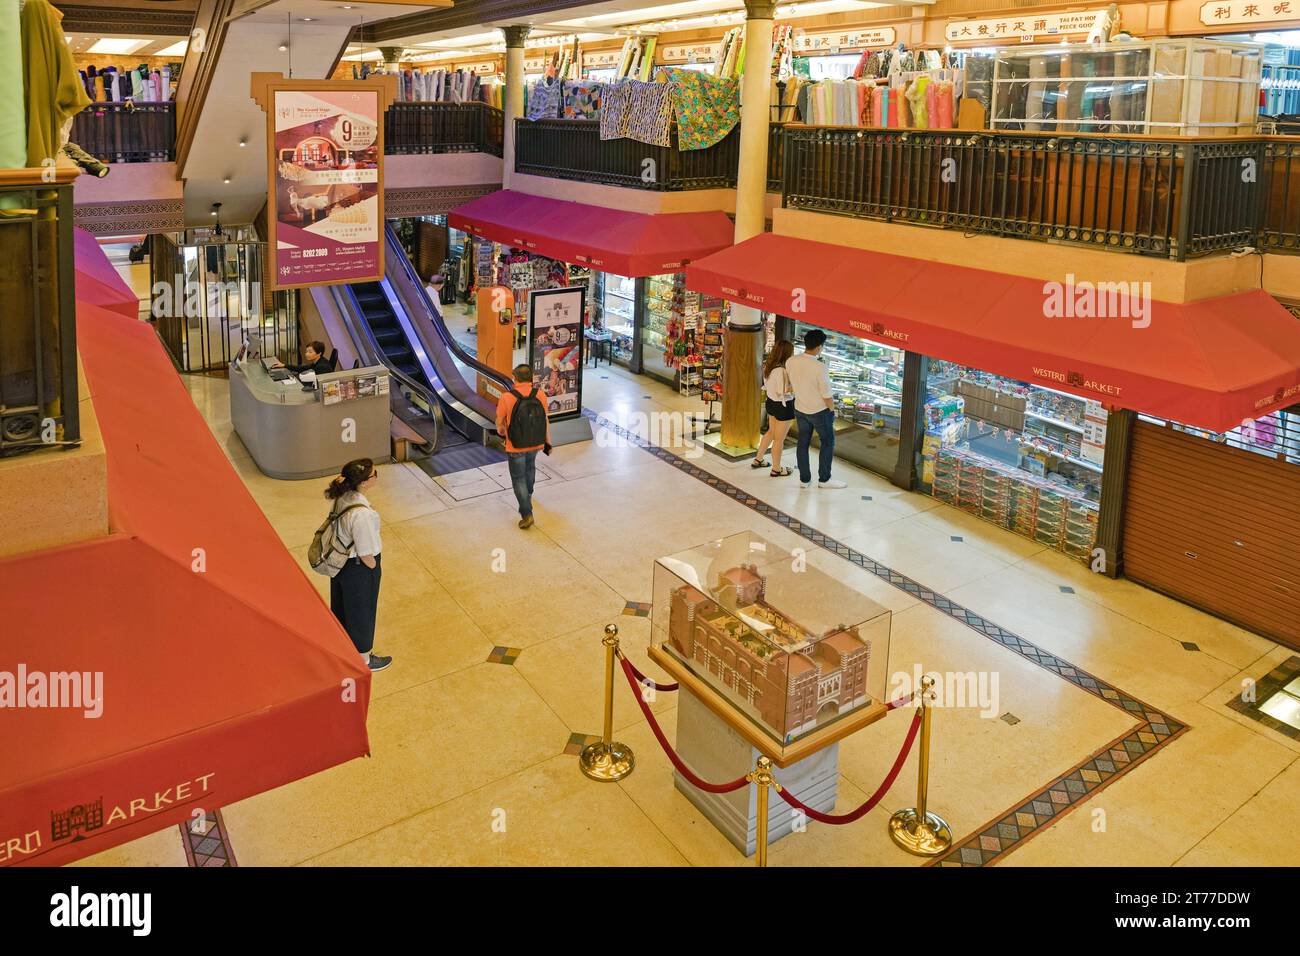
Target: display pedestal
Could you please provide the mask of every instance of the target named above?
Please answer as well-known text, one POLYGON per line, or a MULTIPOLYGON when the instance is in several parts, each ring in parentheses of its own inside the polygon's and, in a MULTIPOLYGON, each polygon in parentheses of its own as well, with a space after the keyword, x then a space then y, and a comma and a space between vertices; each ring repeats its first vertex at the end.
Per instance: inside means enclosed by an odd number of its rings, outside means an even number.
POLYGON ((584 416, 580 415, 575 417, 551 422, 549 427, 551 443, 553 447, 592 440, 593 435, 590 421, 584 416))
MULTIPOLYGON (((744 737, 718 716, 686 687, 679 689, 676 748, 680 756, 696 775, 713 783, 733 780, 752 771, 761 753, 744 737)), ((714 794, 701 791, 675 771, 675 785, 746 857, 755 854, 757 834, 757 792, 752 784, 729 794, 714 794)), ((838 782, 838 743, 833 743, 785 768, 774 768, 774 776, 783 787, 788 787, 806 804, 820 811, 830 812, 835 805, 838 782)), ((772 792, 768 832, 769 846, 792 831, 799 815, 772 792)))

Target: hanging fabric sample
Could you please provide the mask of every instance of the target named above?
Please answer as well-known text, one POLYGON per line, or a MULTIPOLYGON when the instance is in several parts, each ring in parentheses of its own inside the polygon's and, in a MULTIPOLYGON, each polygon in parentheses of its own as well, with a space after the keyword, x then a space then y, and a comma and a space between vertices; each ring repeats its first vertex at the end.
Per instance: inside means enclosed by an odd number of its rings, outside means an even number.
POLYGON ((672 91, 675 113, 678 125, 678 147, 682 151, 707 148, 722 140, 736 125, 740 119, 739 82, 735 77, 714 77, 691 70, 671 70, 668 85, 672 91))

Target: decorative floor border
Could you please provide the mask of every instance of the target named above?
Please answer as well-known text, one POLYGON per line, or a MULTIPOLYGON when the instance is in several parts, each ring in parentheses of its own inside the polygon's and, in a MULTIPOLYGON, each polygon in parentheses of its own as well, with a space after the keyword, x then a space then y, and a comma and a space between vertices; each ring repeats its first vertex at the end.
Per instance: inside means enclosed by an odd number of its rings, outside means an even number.
POLYGON ((222 867, 237 867, 237 863, 220 810, 214 810, 204 815, 205 827, 202 833, 195 831, 193 822, 179 824, 179 829, 188 865, 195 868, 222 867))
POLYGON ((1059 777, 960 840, 946 854, 927 865, 980 866, 993 863, 1155 753, 1190 727, 1110 684, 893 569, 848 546, 671 451, 654 444, 587 408, 582 412, 594 424, 611 431, 687 475, 706 484, 814 544, 836 554, 1042 668, 1137 719, 1134 727, 1059 777))

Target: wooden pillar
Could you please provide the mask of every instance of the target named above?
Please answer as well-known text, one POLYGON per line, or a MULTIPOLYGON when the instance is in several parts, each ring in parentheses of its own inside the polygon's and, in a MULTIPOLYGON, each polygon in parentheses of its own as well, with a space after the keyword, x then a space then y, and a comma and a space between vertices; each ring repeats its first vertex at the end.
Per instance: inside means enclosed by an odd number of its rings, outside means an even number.
MULTIPOLYGON (((764 232, 767 177, 768 132, 770 117, 770 76, 775 0, 745 0, 746 13, 745 42, 745 72, 742 78, 740 148, 737 177, 735 240, 737 244, 764 232)), ((761 418, 760 399, 763 332, 759 310, 733 304, 725 334, 721 434, 722 444, 742 449, 756 448, 761 418)))
POLYGON ((1089 562, 1097 572, 1113 578, 1119 577, 1122 570, 1123 517, 1126 503, 1127 483, 1132 438, 1136 422, 1136 413, 1130 410, 1115 410, 1108 413, 1098 525, 1093 559, 1089 562))
POLYGON ((525 90, 525 74, 524 55, 525 41, 531 28, 528 24, 501 27, 506 47, 505 70, 505 87, 503 91, 503 188, 509 188, 514 169, 514 144, 515 120, 522 116, 525 90))

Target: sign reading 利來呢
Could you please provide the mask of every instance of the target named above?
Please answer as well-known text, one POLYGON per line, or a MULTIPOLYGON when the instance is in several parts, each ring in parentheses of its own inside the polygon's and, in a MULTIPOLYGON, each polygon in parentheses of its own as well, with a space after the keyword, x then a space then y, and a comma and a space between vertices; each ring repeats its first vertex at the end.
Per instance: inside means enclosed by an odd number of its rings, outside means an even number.
POLYGON ((1227 24, 1240 24, 1300 20, 1300 0, 1212 0, 1203 4, 1200 9, 1200 22, 1208 26, 1227 24))

